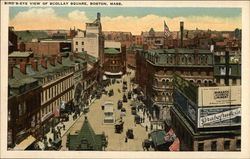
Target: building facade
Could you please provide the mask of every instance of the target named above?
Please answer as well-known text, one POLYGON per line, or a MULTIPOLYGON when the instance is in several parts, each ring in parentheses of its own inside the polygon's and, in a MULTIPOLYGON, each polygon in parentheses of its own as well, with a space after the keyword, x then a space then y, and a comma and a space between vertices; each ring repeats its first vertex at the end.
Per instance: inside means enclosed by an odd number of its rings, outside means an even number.
POLYGON ((169 112, 169 108, 173 103, 173 75, 175 74, 179 75, 193 83, 197 83, 202 84, 209 85, 213 83, 213 54, 208 50, 202 50, 180 49, 170 49, 166 50, 147 50, 137 55, 136 79, 144 94, 147 100, 147 104, 150 111, 152 115, 155 120, 170 120, 169 112))
POLYGON ((239 86, 199 86, 191 83, 178 76, 175 77, 174 92, 174 104, 171 108, 172 127, 177 136, 180 140, 180 150, 183 151, 240 151, 241 149, 241 87, 239 86))

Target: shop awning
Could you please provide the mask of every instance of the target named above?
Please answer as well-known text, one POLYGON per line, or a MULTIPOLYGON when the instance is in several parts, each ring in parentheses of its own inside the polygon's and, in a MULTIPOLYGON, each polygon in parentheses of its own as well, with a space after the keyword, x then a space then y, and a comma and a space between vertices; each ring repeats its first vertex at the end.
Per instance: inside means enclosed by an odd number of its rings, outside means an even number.
POLYGON ((122 72, 115 73, 109 72, 104 72, 105 75, 122 75, 122 72))
POLYGON ((35 141, 37 140, 32 136, 31 135, 29 136, 19 144, 15 146, 15 149, 20 150, 24 150, 29 146, 35 141))

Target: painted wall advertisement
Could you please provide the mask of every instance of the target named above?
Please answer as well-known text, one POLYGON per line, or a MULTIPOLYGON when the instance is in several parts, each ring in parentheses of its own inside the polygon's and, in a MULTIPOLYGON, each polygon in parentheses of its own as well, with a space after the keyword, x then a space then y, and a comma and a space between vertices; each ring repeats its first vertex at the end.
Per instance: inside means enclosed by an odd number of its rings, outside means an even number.
POLYGON ((241 107, 214 107, 212 108, 199 108, 198 111, 198 128, 212 127, 229 126, 240 125, 241 123, 241 107))
POLYGON ((185 114, 186 114, 188 119, 196 125, 197 119, 197 106, 185 96, 182 94, 178 88, 174 88, 174 90, 172 91, 174 91, 173 95, 174 99, 176 99, 174 104, 185 114))
POLYGON ((203 106, 217 106, 236 105, 240 105, 241 103, 241 86, 219 86, 221 87, 216 86, 218 87, 199 87, 198 90, 198 95, 199 93, 198 100, 198 106, 202 107, 203 106))

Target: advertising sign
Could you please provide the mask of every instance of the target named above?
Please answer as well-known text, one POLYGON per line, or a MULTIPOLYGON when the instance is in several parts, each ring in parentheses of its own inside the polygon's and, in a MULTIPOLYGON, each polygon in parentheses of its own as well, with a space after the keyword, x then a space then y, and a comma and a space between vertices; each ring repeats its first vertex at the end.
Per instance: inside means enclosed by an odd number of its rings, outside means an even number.
POLYGON ((214 107, 210 108, 199 108, 198 111, 198 128, 211 127, 229 126, 240 125, 241 123, 241 108, 239 107, 214 107))
POLYGON ((174 87, 173 93, 173 97, 175 100, 174 102, 175 106, 179 108, 183 113, 184 114, 185 114, 188 119, 196 125, 197 121, 197 108, 196 104, 189 100, 186 96, 181 93, 179 89, 175 88, 174 87))
POLYGON ((233 105, 240 105, 241 103, 241 86, 222 86, 218 87, 218 86, 216 87, 199 87, 198 90, 199 94, 198 101, 198 106, 216 106, 233 105))

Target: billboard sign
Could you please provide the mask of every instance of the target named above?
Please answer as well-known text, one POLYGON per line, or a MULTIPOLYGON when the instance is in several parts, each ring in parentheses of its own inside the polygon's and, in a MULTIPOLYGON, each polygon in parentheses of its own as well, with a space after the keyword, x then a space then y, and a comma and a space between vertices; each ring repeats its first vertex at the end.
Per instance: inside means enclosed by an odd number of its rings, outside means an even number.
POLYGON ((212 127, 229 126, 240 125, 241 123, 241 107, 212 107, 210 108, 199 108, 198 111, 198 128, 212 127))
POLYGON ((173 98, 175 99, 174 101, 174 105, 180 109, 190 121, 196 125, 197 121, 197 108, 198 108, 195 103, 194 103, 187 98, 184 94, 182 94, 178 88, 174 88, 173 93, 173 98))
POLYGON ((198 98, 198 106, 217 106, 236 105, 240 105, 241 103, 241 86, 218 86, 216 87, 199 87, 198 90, 199 95, 198 98))

